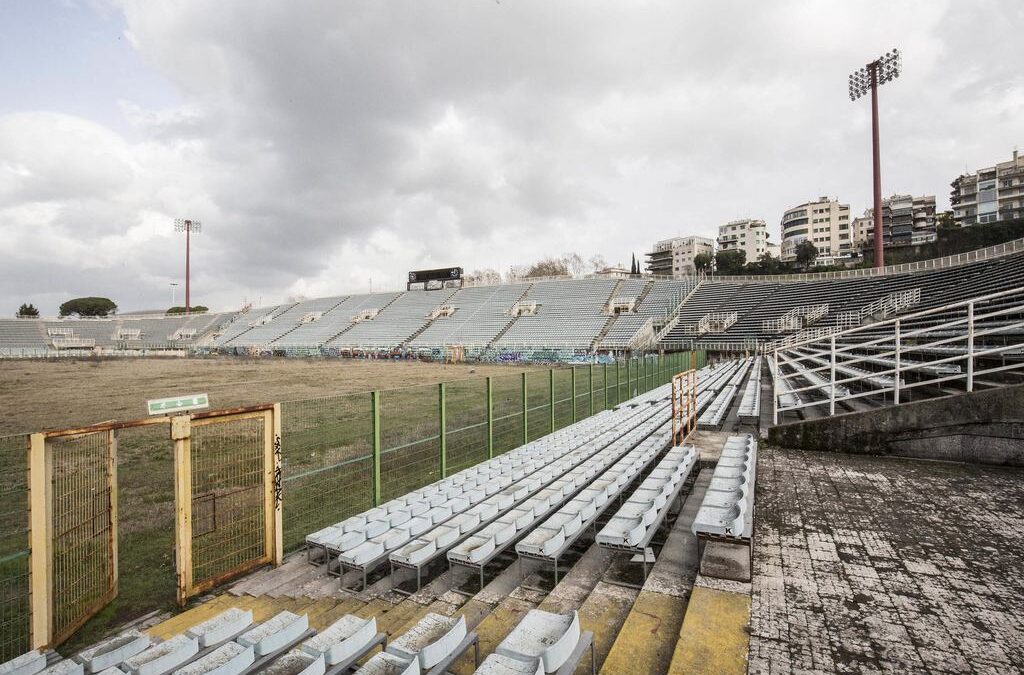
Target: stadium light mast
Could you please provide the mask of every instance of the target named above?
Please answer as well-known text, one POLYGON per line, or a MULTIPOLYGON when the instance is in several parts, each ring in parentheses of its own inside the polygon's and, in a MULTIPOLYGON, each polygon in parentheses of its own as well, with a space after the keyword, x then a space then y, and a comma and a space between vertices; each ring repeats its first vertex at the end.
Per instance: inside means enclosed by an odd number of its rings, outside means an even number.
POLYGON ((879 127, 877 87, 899 77, 901 70, 901 54, 896 48, 856 71, 849 76, 849 94, 851 101, 855 101, 870 91, 872 108, 873 189, 874 215, 874 242, 875 268, 884 267, 883 236, 881 197, 879 127))
POLYGON ((201 230, 201 222, 197 220, 183 219, 175 219, 175 232, 186 232, 186 256, 185 279, 185 314, 190 315, 190 236, 192 232, 199 233, 201 230))

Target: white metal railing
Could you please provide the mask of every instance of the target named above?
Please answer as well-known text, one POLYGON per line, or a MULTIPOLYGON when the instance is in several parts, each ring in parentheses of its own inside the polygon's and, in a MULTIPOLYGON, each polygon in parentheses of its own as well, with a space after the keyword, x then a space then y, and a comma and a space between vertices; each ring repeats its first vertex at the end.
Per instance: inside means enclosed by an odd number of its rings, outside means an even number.
POLYGON ((52 346, 57 349, 86 348, 95 348, 95 339, 91 338, 69 337, 54 337, 52 340, 52 346))
POLYGON ((120 328, 116 333, 114 337, 115 340, 131 340, 133 341, 141 339, 142 335, 141 329, 132 329, 120 328))
POLYGON ((74 335, 74 331, 73 328, 67 327, 47 327, 47 333, 49 337, 60 336, 67 336, 69 337, 74 335))
POLYGON ((861 308, 859 312, 861 320, 878 314, 884 319, 902 310, 920 303, 921 294, 920 287, 892 293, 861 308))
POLYGON ((191 340, 195 338, 197 331, 195 328, 182 328, 169 335, 167 339, 170 341, 187 340, 191 340))
POLYGON ((814 322, 828 314, 829 308, 829 303, 822 303, 811 305, 799 306, 792 309, 775 319, 770 319, 762 321, 762 330, 769 332, 780 332, 799 329, 814 322))
POLYGON ((652 317, 646 320, 627 343, 627 348, 634 350, 646 348, 656 343, 654 328, 654 318, 652 317))
POLYGON ((675 308, 665 317, 665 322, 663 326, 655 337, 655 342, 660 342, 668 335, 678 322, 679 316, 682 308, 685 304, 696 292, 704 282, 701 280, 691 287, 690 291, 677 303, 675 308))
POLYGON ((808 273, 781 275, 753 275, 713 276, 709 280, 723 282, 747 282, 751 281, 774 282, 787 282, 812 281, 887 276, 906 273, 950 268, 986 260, 995 259, 1024 251, 1024 237, 1009 242, 950 256, 911 263, 906 263, 878 268, 862 268, 831 272, 808 273))
POLYGON ((844 330, 833 330, 830 334, 776 344, 771 354, 770 369, 773 374, 773 420, 778 424, 779 414, 811 408, 834 415, 838 404, 849 404, 862 399, 871 399, 874 404, 899 404, 913 394, 926 397, 960 391, 972 392, 977 386, 994 387, 1014 382, 1013 376, 1024 373, 1024 298, 1024 286, 844 330))
POLYGON ((712 332, 723 332, 737 322, 738 318, 738 312, 718 312, 705 314, 700 320, 697 325, 697 330, 698 334, 702 334, 712 332))
POLYGON ((323 316, 324 312, 322 311, 311 311, 305 313, 298 319, 297 324, 301 325, 313 322, 319 319, 323 316))

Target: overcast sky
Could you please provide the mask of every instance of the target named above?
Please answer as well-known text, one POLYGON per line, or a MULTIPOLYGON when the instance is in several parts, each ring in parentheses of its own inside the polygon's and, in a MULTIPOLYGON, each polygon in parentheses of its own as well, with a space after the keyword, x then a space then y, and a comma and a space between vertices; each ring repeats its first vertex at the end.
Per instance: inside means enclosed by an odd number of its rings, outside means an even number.
POLYGON ((776 242, 782 210, 821 195, 840 196, 859 215, 871 199, 869 102, 847 99, 847 74, 894 46, 904 51, 904 76, 881 89, 883 193, 937 194, 940 210, 948 207, 949 182, 960 173, 1008 159, 1015 145, 1024 145, 1024 3, 1019 0, 840 2, 735 2, 548 0, 167 0, 0 0, 0 314, 9 315, 24 301, 53 316, 60 301, 79 295, 109 295, 124 311, 167 306, 172 282, 184 281, 184 240, 172 230, 174 217, 200 218, 204 229, 193 241, 193 302, 233 310, 245 299, 270 305, 296 295, 319 296, 402 287, 407 270, 452 265, 498 269, 571 250, 624 263, 659 239, 680 234, 716 235, 718 225, 740 217, 763 218, 776 242))

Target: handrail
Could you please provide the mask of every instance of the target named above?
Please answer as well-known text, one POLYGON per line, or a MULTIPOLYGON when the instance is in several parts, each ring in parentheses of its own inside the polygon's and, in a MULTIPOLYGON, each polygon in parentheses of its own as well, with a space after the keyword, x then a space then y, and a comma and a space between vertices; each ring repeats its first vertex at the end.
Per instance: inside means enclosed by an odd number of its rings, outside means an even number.
POLYGON ((773 419, 777 425, 779 413, 813 407, 827 407, 829 416, 835 414, 837 402, 848 402, 869 397, 899 405, 902 392, 919 391, 927 396, 948 390, 952 383, 961 382, 964 391, 971 392, 979 381, 990 387, 1013 381, 991 376, 1010 371, 1024 371, 1024 360, 1006 361, 1006 355, 1020 352, 1020 337, 1024 329, 1024 285, 868 324, 786 344, 781 341, 775 345, 772 354, 774 377, 773 419), (780 394, 811 390, 823 391, 827 398, 808 401, 782 400, 780 394), (795 378, 811 382, 811 386, 794 388, 787 381, 795 378), (941 358, 929 360, 926 355, 937 350, 941 358), (790 372, 782 373, 779 364, 786 365, 790 372), (838 385, 856 385, 843 388, 838 385))
MULTIPOLYGON (((959 254, 910 263, 905 263, 878 268, 865 268, 828 272, 806 273, 779 275, 736 275, 707 277, 707 281, 730 283, 759 282, 793 282, 861 278, 884 276, 914 272, 950 268, 985 260, 991 260, 1024 251, 1024 237, 1003 243, 959 254)), ((661 277, 654 277, 656 281, 661 277)))

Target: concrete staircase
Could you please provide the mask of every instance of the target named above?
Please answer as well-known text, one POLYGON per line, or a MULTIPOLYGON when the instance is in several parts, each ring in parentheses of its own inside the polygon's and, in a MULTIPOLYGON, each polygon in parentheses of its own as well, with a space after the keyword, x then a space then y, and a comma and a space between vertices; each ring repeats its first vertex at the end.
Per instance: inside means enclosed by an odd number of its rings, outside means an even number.
MULTIPOLYGON (((582 629, 594 632, 596 668, 600 673, 640 675, 663 673, 746 673, 747 637, 744 627, 749 615, 749 594, 707 585, 698 574, 699 560, 697 542, 690 529, 712 473, 706 468, 698 476, 669 532, 646 579, 640 579, 639 565, 629 561, 629 555, 598 547, 591 536, 584 536, 559 564, 566 572, 555 585, 550 567, 520 562, 510 553, 493 562, 481 590, 475 574, 444 569, 418 591, 408 596, 395 592, 387 575, 357 593, 339 590, 339 579, 327 575, 323 567, 310 565, 302 552, 290 556, 281 567, 257 572, 218 596, 148 629, 151 636, 166 639, 231 607, 252 610, 256 621, 264 620, 283 610, 309 615, 310 627, 320 630, 345 614, 377 618, 378 628, 393 638, 407 631, 429 612, 450 616, 465 615, 468 629, 479 633, 480 660, 491 654, 531 608, 560 613, 578 610, 582 629)), ((476 670, 467 654, 449 670, 457 675, 468 675, 476 670)), ((590 673, 589 658, 585 656, 576 673, 590 673)), ((597 528, 615 511, 611 508, 597 528)))
MULTIPOLYGON (((519 317, 512 317, 508 323, 490 340, 486 347, 488 349, 492 348, 511 328, 519 317)), ((523 301, 527 296, 533 284, 527 284, 523 292, 513 305, 513 306, 523 301)))

